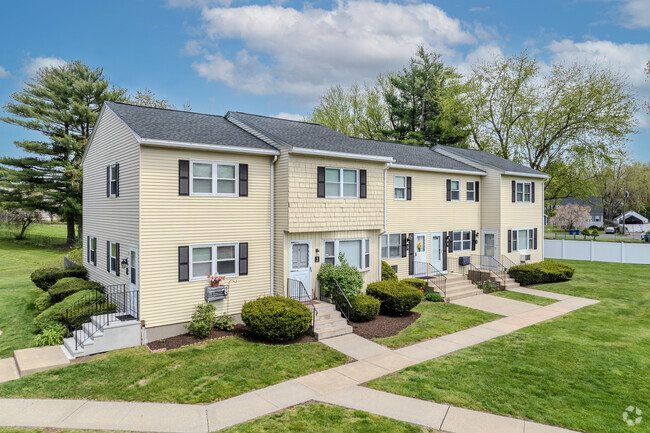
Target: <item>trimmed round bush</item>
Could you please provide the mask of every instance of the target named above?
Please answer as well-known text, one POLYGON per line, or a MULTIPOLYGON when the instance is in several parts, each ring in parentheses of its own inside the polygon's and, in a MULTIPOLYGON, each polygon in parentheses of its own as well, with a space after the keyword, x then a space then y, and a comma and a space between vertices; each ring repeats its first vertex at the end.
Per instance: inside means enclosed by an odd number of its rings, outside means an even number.
MULTIPOLYGON (((332 280, 336 280, 342 290, 348 299, 350 301, 362 292, 363 284, 363 277, 357 268, 349 265, 343 256, 339 256, 339 260, 341 264, 336 266, 328 263, 324 263, 319 270, 317 277, 319 281, 322 292, 325 296, 332 296, 332 292, 337 294, 338 290, 334 290, 335 286, 332 280)), ((336 299, 340 303, 344 303, 344 299, 336 299)))
POLYGON ((307 331, 311 323, 312 317, 312 312, 305 306, 296 300, 274 296, 268 296, 245 303, 242 308, 241 317, 245 324, 249 326, 254 333, 260 337, 272 341, 285 341, 292 340, 296 338, 307 331))
POLYGON ((424 291, 426 287, 426 281, 420 279, 414 278, 406 278, 401 280, 401 282, 408 284, 417 289, 421 291, 424 291))
POLYGON ((406 283, 399 281, 380 281, 368 285, 366 291, 367 294, 376 298, 381 301, 381 312, 388 315, 400 316, 405 314, 420 303, 423 295, 420 290, 406 283))
POLYGON ((372 320, 379 314, 381 302, 377 299, 367 294, 360 294, 351 301, 352 310, 351 311, 351 320, 358 322, 364 322, 372 320))
POLYGON ((575 269, 570 266, 549 260, 546 260, 541 262, 514 266, 508 269, 508 275, 522 285, 525 285, 566 281, 572 278, 575 269))
POLYGON ((68 277, 75 277, 85 279, 87 278, 87 270, 82 266, 73 266, 67 269, 52 267, 40 268, 32 272, 33 273, 29 276, 36 286, 45 291, 47 291, 59 280, 68 277))
POLYGON ((45 310, 51 306, 52 305, 51 296, 48 292, 44 292, 36 298, 34 302, 34 305, 37 311, 41 312, 45 310))
POLYGON ((381 263, 381 280, 384 281, 394 281, 398 280, 397 274, 394 270, 387 262, 383 261, 381 263))
POLYGON ((439 293, 433 292, 425 292, 423 296, 424 299, 431 302, 442 302, 444 301, 443 297, 439 293))
MULTIPOLYGON (((76 306, 80 307, 79 313, 81 311, 81 307, 92 304, 97 300, 97 296, 91 296, 85 297, 93 290, 82 290, 67 297, 62 301, 51 306, 39 314, 33 321, 36 327, 43 330, 49 326, 64 322, 63 312, 68 308, 80 301, 82 301, 76 306)), ((95 314, 99 313, 112 312, 116 311, 115 305, 108 304, 105 302, 98 304, 94 310, 95 314)), ((88 314, 79 316, 73 326, 79 326, 90 319, 90 311, 88 314)))
POLYGON ((89 281, 76 277, 66 277, 57 281, 48 291, 51 296, 52 303, 60 302, 68 296, 80 291, 83 290, 97 289, 101 291, 102 287, 100 283, 89 281))

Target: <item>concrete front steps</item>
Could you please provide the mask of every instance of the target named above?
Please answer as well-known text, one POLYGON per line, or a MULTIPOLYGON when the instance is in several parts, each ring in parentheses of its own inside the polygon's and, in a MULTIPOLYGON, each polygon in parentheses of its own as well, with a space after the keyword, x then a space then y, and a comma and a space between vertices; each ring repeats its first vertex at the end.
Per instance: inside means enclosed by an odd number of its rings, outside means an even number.
POLYGON ((315 301, 314 304, 318 313, 316 316, 314 327, 314 331, 315 337, 319 340, 335 337, 352 333, 353 328, 347 324, 347 321, 335 307, 335 305, 320 301, 315 301))
POLYGON ((78 357, 91 355, 129 347, 133 347, 141 345, 141 325, 139 320, 121 320, 117 318, 115 314, 108 315, 108 321, 106 315, 93 316, 90 323, 85 323, 81 330, 75 331, 75 336, 64 339, 63 347, 69 357, 78 357), (75 342, 75 337, 81 342, 78 346, 75 342))
POLYGON ((446 275, 446 296, 436 287, 430 282, 428 284, 429 288, 430 288, 444 296, 444 300, 447 302, 481 294, 484 293, 474 284, 463 275, 459 274, 450 273, 446 275))

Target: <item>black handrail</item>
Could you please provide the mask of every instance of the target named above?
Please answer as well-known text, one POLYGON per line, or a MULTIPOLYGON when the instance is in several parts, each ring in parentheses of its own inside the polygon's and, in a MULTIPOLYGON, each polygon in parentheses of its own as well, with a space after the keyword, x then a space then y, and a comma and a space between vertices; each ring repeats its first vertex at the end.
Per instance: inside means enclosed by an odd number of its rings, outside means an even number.
POLYGON ((470 263, 467 266, 467 278, 479 287, 479 289, 484 290, 487 288, 493 289, 500 288, 500 284, 493 282, 489 271, 477 267, 470 263))
POLYGON ((321 292, 321 300, 326 301, 330 301, 334 303, 337 308, 345 318, 347 321, 351 321, 350 317, 351 317, 352 306, 348 298, 342 289, 337 281, 333 277, 330 279, 333 284, 329 294, 330 299, 327 299, 325 294, 321 292))
POLYGON ((413 276, 416 278, 423 279, 427 281, 432 283, 442 293, 443 297, 446 297, 446 285, 447 279, 445 275, 433 265, 429 263, 424 262, 420 262, 414 261, 414 272, 413 276))
POLYGON ((470 255, 471 264, 481 269, 484 269, 490 272, 501 281, 504 288, 506 283, 506 269, 498 260, 491 256, 485 255, 470 255))
POLYGON ((314 303, 312 297, 308 292, 302 281, 289 278, 288 277, 287 282, 288 297, 300 301, 304 305, 311 309, 312 313, 312 332, 314 332, 315 325, 318 312, 314 303))

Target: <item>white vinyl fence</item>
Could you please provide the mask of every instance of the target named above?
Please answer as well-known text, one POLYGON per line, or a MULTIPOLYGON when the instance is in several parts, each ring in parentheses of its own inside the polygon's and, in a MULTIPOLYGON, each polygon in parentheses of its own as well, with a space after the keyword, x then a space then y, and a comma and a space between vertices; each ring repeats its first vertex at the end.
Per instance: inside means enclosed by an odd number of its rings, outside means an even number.
POLYGON ((544 239, 544 257, 549 258, 594 261, 623 263, 636 264, 650 264, 650 243, 636 243, 588 241, 556 240, 552 239, 544 239))

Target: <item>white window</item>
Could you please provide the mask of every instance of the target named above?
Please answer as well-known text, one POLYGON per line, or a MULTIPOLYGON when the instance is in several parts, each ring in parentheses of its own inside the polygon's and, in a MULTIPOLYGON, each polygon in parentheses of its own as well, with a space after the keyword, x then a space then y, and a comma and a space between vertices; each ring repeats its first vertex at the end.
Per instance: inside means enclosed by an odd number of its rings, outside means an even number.
POLYGON ((97 245, 97 239, 96 237, 92 237, 90 238, 89 249, 89 262, 92 263, 96 263, 97 245))
POLYGON ((523 228, 521 229, 513 229, 512 232, 512 244, 511 242, 512 251, 523 251, 532 250, 534 246, 534 230, 531 228, 523 228))
POLYGON ((238 182, 236 181, 238 176, 238 164, 234 162, 208 161, 192 161, 191 168, 191 195, 200 196, 236 196, 238 193, 238 182))
POLYGON ((324 241, 324 262, 336 265, 340 265, 339 255, 342 254, 349 265, 357 268, 360 270, 366 270, 370 268, 370 256, 369 239, 346 239, 344 240, 328 240, 324 241))
POLYGON ((465 231, 454 231, 452 239, 453 241, 453 248, 454 252, 459 251, 467 251, 472 250, 472 230, 467 230, 465 231))
POLYGON ((452 180, 450 183, 451 187, 450 186, 451 194, 451 201, 459 201, 460 199, 460 181, 456 180, 452 180))
POLYGON ((471 181, 470 181, 466 183, 466 189, 467 187, 466 194, 466 200, 469 201, 475 201, 475 182, 471 181))
POLYGON ((204 244, 190 245, 190 275, 192 280, 201 280, 212 274, 231 276, 236 276, 238 272, 238 243, 219 243, 217 244, 204 244))
POLYGON ((593 215, 592 217, 592 221, 595 222, 600 222, 601 220, 601 216, 599 215, 593 215))
POLYGON ((115 197, 117 196, 118 186, 118 164, 114 164, 110 166, 109 173, 109 179, 110 197, 115 197))
POLYGON ((325 196, 328 198, 358 198, 358 170, 351 169, 326 168, 325 185, 325 196))
POLYGON ((516 202, 521 203, 531 203, 531 182, 516 182, 516 202))
POLYGON ((406 176, 394 176, 394 200, 406 200, 406 176))
POLYGON ((397 233, 395 234, 385 234, 380 236, 381 250, 381 258, 384 259, 401 258, 402 256, 401 234, 397 233))
POLYGON ((117 254, 117 243, 115 242, 110 242, 110 272, 114 274, 116 274, 117 270, 117 266, 119 266, 117 254))

